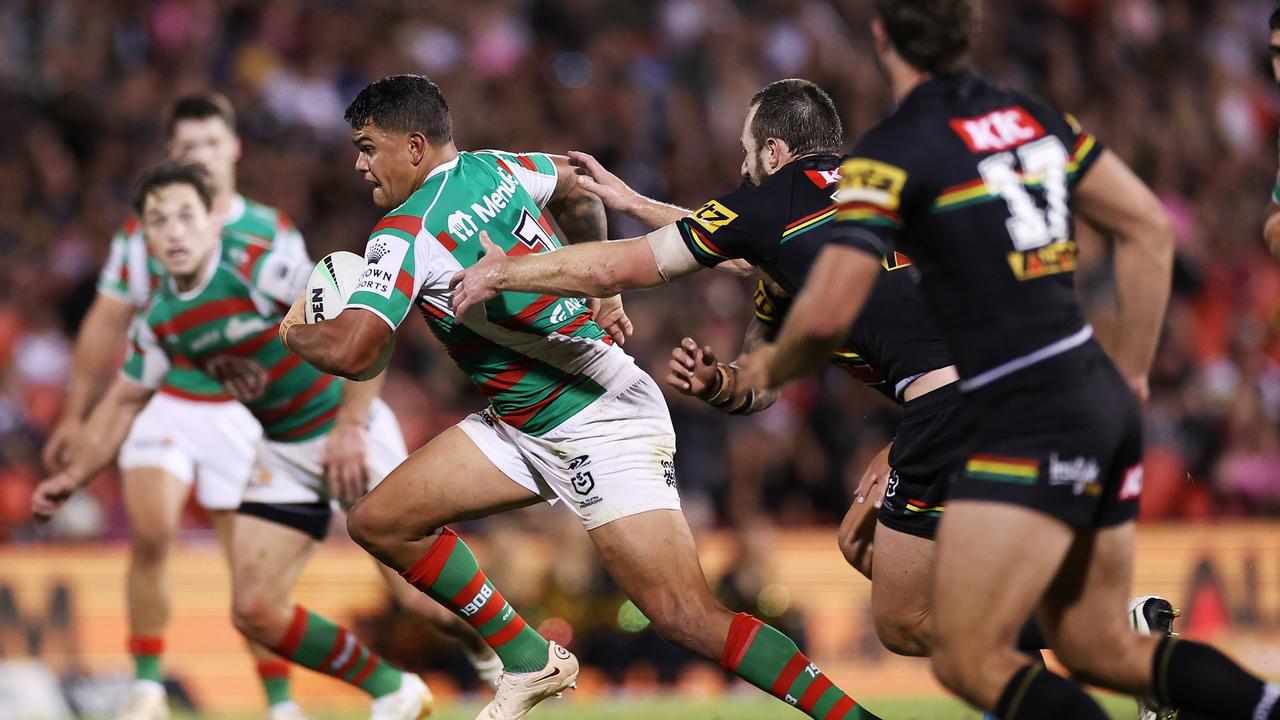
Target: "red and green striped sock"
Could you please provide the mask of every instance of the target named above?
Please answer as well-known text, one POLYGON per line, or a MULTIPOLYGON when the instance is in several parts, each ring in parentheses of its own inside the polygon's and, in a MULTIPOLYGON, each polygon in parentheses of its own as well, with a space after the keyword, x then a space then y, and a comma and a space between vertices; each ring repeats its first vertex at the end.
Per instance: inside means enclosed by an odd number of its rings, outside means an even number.
POLYGON ((268 707, 291 701, 290 676, 290 666, 288 662, 281 660, 271 660, 267 661, 258 661, 256 667, 257 672, 267 697, 268 707))
POLYGON ((732 621, 720 665, 759 688, 796 707, 811 717, 820 720, 879 720, 875 716, 861 707, 828 679, 797 647, 788 637, 746 613, 739 613, 732 621))
POLYGON ((152 637, 132 636, 127 641, 128 650, 133 657, 135 665, 135 679, 163 683, 163 679, 160 667, 160 658, 164 649, 164 639, 158 636, 152 637))
POLYGON ((295 606, 293 618, 285 634, 271 651, 295 663, 342 680, 363 690, 375 699, 400 689, 402 673, 364 646, 353 633, 300 606, 295 606))
POLYGON ((402 575, 413 585, 461 617, 476 630, 501 659, 505 670, 511 672, 532 672, 545 668, 548 658, 549 642, 526 624, 525 620, 510 606, 483 573, 470 549, 453 531, 445 527, 432 547, 402 575))

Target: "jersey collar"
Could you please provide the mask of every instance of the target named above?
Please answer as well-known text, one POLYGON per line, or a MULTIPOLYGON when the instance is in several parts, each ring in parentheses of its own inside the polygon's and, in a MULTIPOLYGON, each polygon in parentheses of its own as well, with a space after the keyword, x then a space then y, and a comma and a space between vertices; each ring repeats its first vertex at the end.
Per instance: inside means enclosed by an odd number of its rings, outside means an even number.
POLYGON ((455 158, 447 162, 441 164, 432 169, 424 179, 424 183, 435 175, 450 171, 458 165, 461 155, 460 153, 455 158))
POLYGON ((180 291, 171 275, 166 278, 170 290, 177 299, 184 301, 188 301, 197 297, 207 288, 214 276, 222 257, 222 242, 219 238, 206 265, 201 272, 201 278, 197 285, 187 291, 180 291))

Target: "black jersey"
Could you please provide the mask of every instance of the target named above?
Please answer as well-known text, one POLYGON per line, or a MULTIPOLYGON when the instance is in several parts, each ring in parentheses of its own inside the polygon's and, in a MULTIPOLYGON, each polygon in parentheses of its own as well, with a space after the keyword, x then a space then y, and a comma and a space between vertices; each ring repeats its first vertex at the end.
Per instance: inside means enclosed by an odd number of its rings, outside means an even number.
MULTIPOLYGON (((790 162, 757 186, 745 185, 700 207, 693 215, 677 223, 685 243, 700 263, 710 267, 730 259, 743 259, 760 268, 781 287, 784 294, 771 293, 762 285, 757 294, 757 314, 763 320, 777 323, 785 312, 786 296, 796 296, 821 249, 830 237, 836 212, 833 195, 839 180, 841 158, 835 155, 813 155, 790 162)), ((907 268, 909 261, 876 239, 847 240, 867 251, 883 254, 887 271, 881 274, 845 344, 832 359, 853 375, 896 401, 909 381, 922 374, 951 364, 950 356, 925 307, 915 282, 907 268)))
POLYGON ((962 378, 972 387, 1087 341, 1090 333, 1072 283, 1077 256, 1071 212, 1071 193, 1102 152, 1102 146, 1073 120, 1042 100, 1001 87, 976 74, 931 79, 915 88, 892 114, 864 136, 842 168, 836 240, 862 246, 871 238, 895 245, 911 257, 922 276, 922 293, 954 356, 962 378))

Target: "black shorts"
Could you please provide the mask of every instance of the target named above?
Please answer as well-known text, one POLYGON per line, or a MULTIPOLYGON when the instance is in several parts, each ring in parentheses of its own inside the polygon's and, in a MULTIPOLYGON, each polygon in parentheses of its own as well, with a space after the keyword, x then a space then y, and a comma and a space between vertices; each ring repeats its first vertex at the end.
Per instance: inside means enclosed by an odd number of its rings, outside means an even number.
POLYGON ((331 503, 326 500, 306 503, 270 503, 242 502, 236 512, 274 522, 309 535, 317 541, 324 541, 332 515, 331 503))
POLYGON ((962 397, 956 382, 932 391, 905 404, 903 417, 897 429, 889 458, 891 472, 878 518, 881 523, 893 530, 928 539, 934 538, 942 511, 949 478, 962 455, 964 437, 958 415, 962 397))
POLYGON ((965 457, 955 473, 948 493, 951 499, 988 500, 1009 503, 1037 510, 1077 528, 1103 528, 1135 519, 1142 487, 1142 422, 1138 402, 1097 342, 1092 342, 964 394, 963 413, 968 431, 965 457))

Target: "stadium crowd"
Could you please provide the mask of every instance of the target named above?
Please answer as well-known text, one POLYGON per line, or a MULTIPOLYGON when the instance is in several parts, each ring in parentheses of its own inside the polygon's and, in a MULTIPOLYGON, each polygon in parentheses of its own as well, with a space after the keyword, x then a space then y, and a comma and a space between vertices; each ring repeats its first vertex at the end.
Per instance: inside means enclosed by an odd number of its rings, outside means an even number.
MULTIPOLYGON (((161 110, 177 94, 217 87, 238 109, 244 152, 239 168, 241 192, 287 211, 306 236, 312 255, 361 247, 378 214, 357 172, 342 109, 366 82, 397 71, 425 73, 441 85, 453 109, 459 147, 591 152, 644 193, 690 207, 737 184, 742 154, 738 139, 747 99, 766 82, 791 75, 809 78, 827 89, 841 109, 850 141, 889 109, 866 31, 870 5, 854 0, 661 0, 475 0, 464 4, 411 0, 366 0, 358 3, 230 0, 20 0, 0 6, 0 123, 9 139, 0 150, 0 541, 30 541, 29 490, 40 477, 39 448, 57 418, 70 367, 70 339, 89 299, 113 229, 126 217, 132 179, 163 152, 161 110)), ((1193 0, 993 0, 986 2, 977 65, 990 75, 1047 96, 1068 110, 1150 181, 1176 220, 1178 256, 1173 303, 1152 380, 1144 518, 1202 518, 1273 512, 1280 507, 1280 272, 1262 247, 1260 225, 1275 169, 1280 98, 1265 63, 1269 2, 1193 0)), ((695 525, 739 524, 763 514, 782 525, 838 522, 867 458, 884 444, 896 411, 834 370, 789 390, 777 407, 750 419, 730 418, 697 401, 669 393, 680 444, 677 466, 684 500, 695 525)), ((626 347, 654 376, 664 377, 669 348, 687 334, 731 357, 751 314, 750 285, 715 273, 627 299, 636 334, 626 347)), ((386 394, 414 448, 482 402, 418 323, 402 334, 386 394)), ((114 482, 101 482, 62 532, 93 537, 126 533, 114 482)), ((1113 302, 1105 251, 1086 241, 1080 284, 1104 340, 1113 302)), ((642 228, 614 216, 611 236, 633 236, 642 228)))

